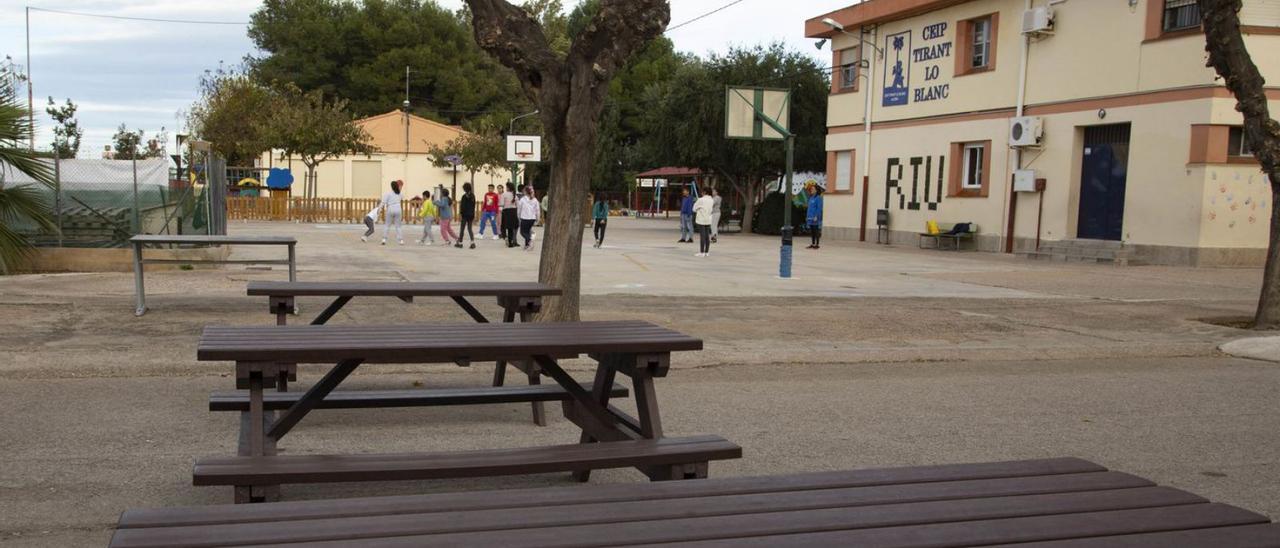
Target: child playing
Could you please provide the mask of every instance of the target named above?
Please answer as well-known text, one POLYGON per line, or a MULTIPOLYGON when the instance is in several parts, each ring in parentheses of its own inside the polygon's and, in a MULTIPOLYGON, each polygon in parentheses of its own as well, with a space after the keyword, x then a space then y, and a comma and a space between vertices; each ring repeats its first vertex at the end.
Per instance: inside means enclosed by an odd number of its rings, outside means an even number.
POLYGON ((423 231, 423 237, 417 242, 421 245, 432 245, 434 242, 431 228, 434 223, 438 213, 438 208, 431 198, 431 193, 425 190, 422 194, 423 202, 420 210, 424 228, 423 231))

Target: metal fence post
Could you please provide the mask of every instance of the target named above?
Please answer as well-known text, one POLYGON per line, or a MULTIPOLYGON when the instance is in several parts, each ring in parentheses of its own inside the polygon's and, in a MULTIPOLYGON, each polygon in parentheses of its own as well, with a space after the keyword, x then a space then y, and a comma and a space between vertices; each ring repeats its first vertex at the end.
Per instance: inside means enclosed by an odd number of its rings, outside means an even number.
POLYGON ((58 247, 63 247, 63 216, 61 184, 60 169, 60 155, 55 155, 54 160, 54 200, 55 220, 57 232, 57 243, 58 247))
POLYGON ((137 234, 141 233, 140 206, 138 191, 137 153, 136 149, 132 155, 133 203, 133 234, 137 234))

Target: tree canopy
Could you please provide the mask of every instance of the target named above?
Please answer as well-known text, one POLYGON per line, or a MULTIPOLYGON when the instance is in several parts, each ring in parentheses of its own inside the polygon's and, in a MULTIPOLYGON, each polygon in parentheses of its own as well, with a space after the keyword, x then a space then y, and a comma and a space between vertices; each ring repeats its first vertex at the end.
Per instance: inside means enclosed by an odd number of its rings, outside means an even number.
POLYGON ((251 72, 259 82, 291 82, 306 91, 320 90, 327 96, 348 99, 351 111, 360 117, 383 113, 401 106, 405 95, 405 66, 410 67, 409 82, 410 111, 416 115, 456 124, 487 111, 520 111, 527 106, 510 71, 481 51, 471 36, 467 20, 429 0, 366 0, 360 3, 331 0, 267 0, 252 16, 248 35, 265 55, 248 59, 251 72))
POLYGON ((265 137, 265 124, 261 121, 270 116, 273 98, 273 90, 242 73, 221 68, 207 72, 200 80, 200 97, 188 112, 188 123, 191 133, 201 139, 212 143, 212 147, 233 166, 252 165, 252 161, 272 147, 265 137))
POLYGON ((59 158, 66 159, 75 158, 80 148, 83 132, 75 115, 78 107, 68 98, 63 106, 57 106, 52 97, 48 97, 48 103, 45 110, 54 120, 57 125, 53 128, 54 139, 51 145, 53 154, 59 158))

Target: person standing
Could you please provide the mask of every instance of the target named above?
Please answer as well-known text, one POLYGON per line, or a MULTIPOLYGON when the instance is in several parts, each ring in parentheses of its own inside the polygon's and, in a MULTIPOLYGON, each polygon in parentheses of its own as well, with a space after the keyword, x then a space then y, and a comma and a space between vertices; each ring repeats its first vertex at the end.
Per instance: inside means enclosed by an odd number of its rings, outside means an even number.
POLYGON ((809 196, 807 203, 806 216, 806 223, 810 231, 811 239, 811 244, 807 249, 820 249, 821 230, 823 213, 823 205, 822 190, 816 185, 809 185, 806 189, 809 196))
POLYGON ((704 189, 702 197, 693 204, 692 209, 694 213, 694 221, 696 229, 700 239, 700 251, 694 256, 705 257, 709 256, 711 232, 712 214, 712 210, 714 206, 714 200, 709 189, 704 189))
POLYGON ((680 227, 681 235, 678 243, 691 243, 693 240, 693 210, 694 200, 690 195, 689 189, 687 187, 682 190, 682 196, 680 218, 680 227))
POLYGON ((602 247, 608 220, 609 208, 603 193, 599 193, 592 207, 592 215, 594 223, 593 229, 594 233, 595 243, 594 247, 598 249, 602 247))
POLYGON ((459 202, 460 228, 455 248, 463 248, 463 239, 469 235, 471 240, 470 249, 476 249, 475 236, 473 227, 476 211, 476 199, 474 194, 472 185, 469 183, 464 183, 463 188, 463 194, 459 202))
POLYGON ((374 234, 378 215, 382 207, 382 202, 380 201, 372 210, 368 212, 364 218, 364 222, 367 228, 364 234, 361 238, 361 242, 367 242, 368 237, 374 234))
POLYGON ((711 192, 714 202, 711 221, 711 243, 717 243, 718 239, 718 227, 720 223, 721 215, 721 210, 723 198, 719 195, 718 190, 712 188, 711 192))
POLYGON ((483 196, 482 209, 480 220, 480 236, 482 240, 485 233, 486 222, 492 227, 492 240, 499 240, 497 218, 499 211, 499 196, 495 191, 495 185, 489 184, 487 193, 483 196))
POLYGON ((439 197, 435 201, 442 239, 447 247, 451 242, 459 239, 453 231, 451 224, 453 215, 452 208, 453 200, 450 198, 448 190, 441 187, 438 190, 439 197))
POLYGON ((392 227, 394 225, 399 245, 404 245, 402 230, 401 182, 397 180, 391 182, 391 192, 386 193, 383 197, 381 206, 384 210, 385 219, 384 236, 380 244, 385 246, 392 227))
POLYGON ((517 197, 513 183, 508 182, 505 186, 505 191, 499 196, 499 204, 501 212, 501 230, 508 248, 517 247, 516 236, 519 224, 517 213, 517 197))
POLYGON ((417 243, 427 245, 432 245, 434 241, 431 228, 435 224, 435 220, 438 214, 438 208, 432 200, 430 191, 424 191, 422 194, 423 202, 420 210, 424 228, 423 231, 423 237, 417 243))
POLYGON ((520 226, 520 233, 524 240, 524 251, 531 251, 532 231, 534 224, 538 221, 541 211, 541 207, 539 201, 536 197, 532 186, 526 186, 524 196, 521 197, 517 207, 520 226))

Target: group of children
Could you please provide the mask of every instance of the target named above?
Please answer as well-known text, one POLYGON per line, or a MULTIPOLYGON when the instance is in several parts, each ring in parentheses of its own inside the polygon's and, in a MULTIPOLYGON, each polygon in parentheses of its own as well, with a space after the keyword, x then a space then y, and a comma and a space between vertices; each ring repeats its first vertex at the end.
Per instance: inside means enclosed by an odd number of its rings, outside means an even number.
MULTIPOLYGON (((493 240, 505 239, 508 248, 518 247, 517 228, 524 241, 523 248, 527 251, 531 249, 532 229, 541 216, 542 209, 532 187, 528 185, 518 197, 513 183, 507 183, 505 191, 500 194, 495 191, 495 185, 490 184, 480 203, 480 239, 484 238, 486 226, 492 227, 493 240)), ((424 228, 419 244, 433 245, 432 226, 438 222, 440 226, 440 234, 445 246, 464 247, 464 238, 470 238, 470 249, 476 249, 476 237, 473 226, 477 211, 477 201, 471 183, 464 183, 461 199, 457 201, 459 222, 459 230, 455 232, 452 225, 455 202, 447 189, 438 188, 438 196, 433 199, 431 191, 423 191, 421 199, 420 213, 424 228)), ((380 244, 385 245, 393 228, 399 245, 404 245, 402 226, 403 221, 402 200, 403 180, 391 181, 391 190, 384 195, 376 207, 365 216, 364 221, 367 229, 360 241, 366 241, 374 233, 378 213, 383 213, 385 220, 384 235, 380 244)))

